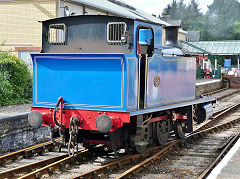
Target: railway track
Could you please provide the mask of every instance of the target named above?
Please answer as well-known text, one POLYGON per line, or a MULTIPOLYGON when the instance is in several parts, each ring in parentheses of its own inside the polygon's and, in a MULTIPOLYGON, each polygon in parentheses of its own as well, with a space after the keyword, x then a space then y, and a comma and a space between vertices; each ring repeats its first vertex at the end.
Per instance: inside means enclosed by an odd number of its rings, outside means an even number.
MULTIPOLYGON (((197 139, 201 139, 205 136, 215 132, 224 128, 229 128, 230 126, 240 122, 240 118, 234 119, 224 123, 220 123, 221 119, 225 116, 230 112, 239 108, 240 104, 239 103, 232 106, 232 108, 224 109, 226 110, 219 114, 211 122, 207 123, 196 131, 186 137, 186 139, 180 139, 169 143, 164 146, 160 146, 155 148, 152 148, 145 152, 141 154, 132 155, 120 160, 118 160, 100 167, 100 168, 84 173, 76 177, 74 177, 75 179, 80 178, 93 178, 100 177, 119 178, 123 178, 132 177, 142 170, 148 168, 148 166, 158 161, 159 161, 167 156, 171 156, 180 155, 182 148, 179 149, 179 146, 193 143, 197 139), (216 124, 218 126, 211 127, 216 124), (128 168, 124 170, 124 166, 128 168), (129 165, 133 166, 129 168, 129 165), (173 154, 169 153, 173 152, 173 154), (133 165, 131 164, 136 163, 133 165)), ((162 171, 162 167, 158 167, 158 171, 162 171)), ((224 143, 226 137, 220 141, 224 143)), ((183 157, 187 154, 182 154, 183 157)), ((162 166, 166 165, 166 163, 161 165, 162 166)), ((215 156, 210 155, 214 158, 215 156)), ((162 162, 164 160, 161 160, 161 164, 162 162)), ((203 168, 200 169, 203 171, 203 168)), ((137 178, 141 176, 137 176, 137 178)), ((240 117, 240 110, 239 115, 240 117)), ((177 175, 175 176, 181 176, 177 175)))
POLYGON ((211 96, 217 93, 223 92, 224 91, 228 89, 229 88, 223 88, 221 89, 220 89, 206 93, 202 94, 205 96, 211 96))
POLYGON ((240 93, 240 89, 233 89, 224 88, 210 92, 202 94, 204 95, 202 96, 214 96, 212 95, 216 96, 217 101, 218 100, 221 100, 228 97, 238 93, 239 91, 240 93), (220 94, 222 93, 222 95, 218 95, 220 94))
MULTIPOLYGON (((20 159, 21 158, 28 158, 36 154, 41 155, 44 153, 42 152, 52 151, 56 146, 55 144, 50 141, 43 143, 30 147, 24 149, 8 154, 1 156, 0 157, 0 165, 4 165, 16 160, 20 159)), ((59 140, 58 138, 57 140, 59 140)))
POLYGON ((234 136, 230 138, 230 140, 226 142, 226 146, 225 147, 222 151, 218 156, 207 169, 205 169, 203 173, 198 177, 199 179, 203 178, 207 178, 207 177, 218 163, 220 163, 221 159, 223 159, 223 158, 230 150, 240 137, 240 133, 239 133, 234 136))
MULTIPOLYGON (((218 156, 219 154, 226 153, 227 149, 222 150, 225 146, 229 146, 229 140, 234 137, 234 142, 239 136, 239 131, 240 127, 239 122, 240 111, 239 110, 232 115, 225 118, 228 122, 223 123, 223 121, 216 122, 218 127, 214 127, 195 133, 186 138, 189 140, 193 136, 189 143, 188 141, 188 146, 174 151, 171 154, 167 155, 167 160, 162 160, 165 162, 157 163, 158 167, 149 169, 148 171, 144 171, 145 175, 149 177, 151 176, 154 177, 149 173, 154 173, 163 177, 178 177, 176 176, 195 178, 197 177, 202 178, 206 177, 206 176, 217 163, 218 160, 214 161, 215 158, 220 158, 223 156, 218 156), (215 162, 212 165, 211 162, 213 161, 215 162), (212 131, 214 133, 208 133, 212 131), (195 135, 199 135, 196 138, 195 135), (221 129, 223 131, 220 133, 221 129), (202 175, 202 171, 204 171, 202 175), (161 174, 164 173, 164 175, 161 174)), ((142 175, 136 177, 144 177, 142 175)), ((230 143, 233 144, 233 142, 230 143)))
MULTIPOLYGON (((74 166, 74 164, 78 164, 82 162, 88 154, 88 150, 83 150, 73 157, 69 157, 66 153, 53 152, 49 155, 45 153, 47 153, 54 150, 56 146, 51 142, 48 142, 41 144, 9 154, 0 157, 0 165, 5 166, 5 167, 0 168, 0 178, 16 178, 14 177, 23 178, 38 178, 42 176, 49 177, 53 174, 53 177, 62 175, 62 171, 66 171, 74 166), (18 160, 22 158, 31 158, 32 156, 36 156, 30 160, 30 162, 23 163, 19 162, 19 165, 11 166, 10 167, 9 163, 13 163, 18 160), (46 157, 41 157, 45 154, 46 157)), ((179 140, 173 141, 163 146, 155 147, 151 148, 145 152, 141 154, 137 154, 117 159, 102 166, 93 166, 94 169, 86 172, 76 177, 76 173, 70 176, 74 178, 87 178, 106 177, 106 176, 123 178, 129 176, 136 173, 140 171, 150 164, 151 164, 163 157, 168 152, 174 149, 186 141, 186 140, 179 140), (134 166, 128 170, 124 171, 126 166, 131 165, 134 163, 138 163, 138 167, 134 166), (113 173, 117 170, 124 174, 121 175, 113 173), (140 167, 141 162, 143 162, 143 167, 140 167)), ((194 135, 188 136, 187 139, 194 138, 195 135, 206 135, 199 132, 203 130, 206 130, 215 124, 228 113, 234 111, 240 104, 239 102, 231 106, 228 106, 214 113, 214 119, 205 124, 197 129, 196 130, 194 135)), ((71 169, 70 171, 67 173, 71 173, 71 169)), ((81 163, 80 167, 83 165, 81 163)))

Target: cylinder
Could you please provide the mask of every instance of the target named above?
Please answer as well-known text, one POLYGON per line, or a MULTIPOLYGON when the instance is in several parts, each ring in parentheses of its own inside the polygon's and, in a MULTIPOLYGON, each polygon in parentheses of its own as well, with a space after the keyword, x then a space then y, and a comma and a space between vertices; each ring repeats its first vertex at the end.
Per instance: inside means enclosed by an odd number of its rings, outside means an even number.
POLYGON ((210 103, 206 103, 208 104, 204 104, 202 105, 204 110, 205 110, 206 116, 206 120, 213 116, 213 105, 210 103))

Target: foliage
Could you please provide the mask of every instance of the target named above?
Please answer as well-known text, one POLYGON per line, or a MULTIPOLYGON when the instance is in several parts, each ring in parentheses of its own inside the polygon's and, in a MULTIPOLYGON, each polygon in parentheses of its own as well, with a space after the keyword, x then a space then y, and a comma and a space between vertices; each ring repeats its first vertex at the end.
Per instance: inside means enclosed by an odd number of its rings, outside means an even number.
POLYGON ((0 106, 5 105, 21 103, 29 102, 31 100, 32 92, 32 76, 25 62, 18 58, 14 56, 9 54, 9 52, 0 52, 0 106))
POLYGON ((170 17, 171 20, 182 20, 182 26, 184 30, 200 30, 201 36, 201 40, 240 40, 240 3, 236 0, 215 0, 208 8, 208 10, 205 15, 201 13, 197 0, 192 0, 188 5, 184 4, 184 0, 174 0, 163 10, 163 15, 170 17))
POLYGON ((174 0, 172 0, 172 3, 168 4, 168 6, 163 10, 163 14, 161 14, 165 17, 169 17, 169 20, 182 20, 182 26, 184 30, 190 29, 189 26, 193 26, 194 28, 194 30, 198 30, 201 25, 201 22, 199 25, 199 19, 203 18, 202 17, 202 12, 201 14, 199 7, 198 9, 199 4, 195 1, 197 0, 191 0, 190 4, 188 4, 188 7, 184 2, 184 0, 178 0, 180 1, 174 0))

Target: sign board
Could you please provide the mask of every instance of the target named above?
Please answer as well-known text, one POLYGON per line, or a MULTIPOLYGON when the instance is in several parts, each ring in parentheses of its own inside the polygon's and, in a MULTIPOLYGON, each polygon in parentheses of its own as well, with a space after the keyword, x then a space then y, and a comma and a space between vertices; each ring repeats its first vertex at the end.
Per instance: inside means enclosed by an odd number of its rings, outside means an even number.
POLYGON ((224 67, 230 68, 231 66, 231 59, 224 59, 224 67))

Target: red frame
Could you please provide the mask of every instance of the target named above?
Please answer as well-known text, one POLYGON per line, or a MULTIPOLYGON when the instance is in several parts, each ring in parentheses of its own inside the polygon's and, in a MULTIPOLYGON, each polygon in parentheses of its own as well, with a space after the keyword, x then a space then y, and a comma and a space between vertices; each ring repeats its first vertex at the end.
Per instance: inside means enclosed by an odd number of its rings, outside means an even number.
MULTIPOLYGON (((98 130, 96 126, 96 118, 100 115, 105 114, 109 116, 112 120, 113 124, 113 128, 109 131, 111 132, 123 126, 123 123, 130 123, 130 114, 125 112, 119 112, 99 111, 81 110, 71 109, 67 109, 62 107, 61 102, 60 107, 60 111, 59 109, 56 113, 56 118, 57 120, 60 124, 65 126, 65 128, 69 128, 70 119, 72 116, 76 117, 80 120, 80 124, 79 129, 92 130, 98 130)), ((55 124, 53 120, 53 108, 47 108, 33 107, 32 106, 31 111, 38 111, 42 114, 43 118, 43 125, 48 126, 54 126, 55 124)))

